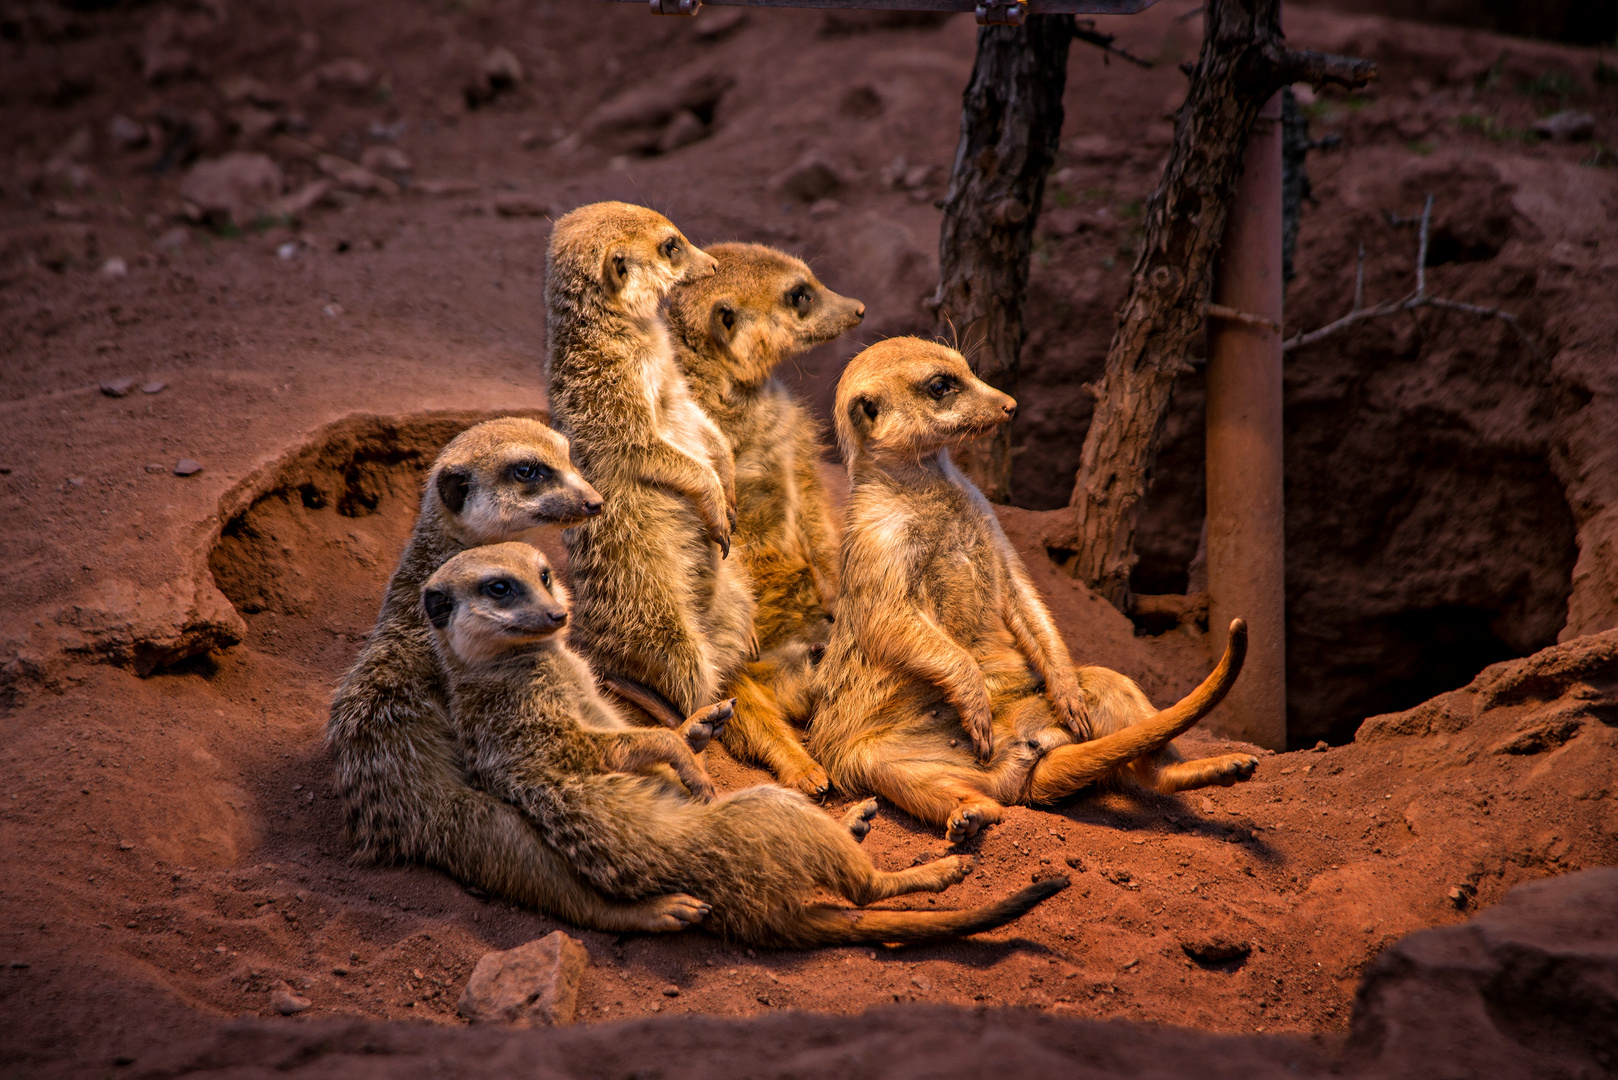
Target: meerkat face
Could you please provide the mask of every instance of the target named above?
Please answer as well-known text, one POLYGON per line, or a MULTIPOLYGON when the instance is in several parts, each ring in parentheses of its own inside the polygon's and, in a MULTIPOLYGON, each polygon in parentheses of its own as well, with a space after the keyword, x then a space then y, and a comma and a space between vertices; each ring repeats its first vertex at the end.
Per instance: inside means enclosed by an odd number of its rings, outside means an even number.
POLYGON ((677 286, 671 297, 668 319, 694 353, 681 358, 689 365, 703 369, 686 372, 695 380, 720 380, 749 388, 763 382, 780 362, 836 337, 862 322, 865 304, 828 290, 802 261, 764 245, 735 243, 710 246, 708 252, 719 260, 715 275, 677 286))
POLYGON ((422 589, 422 607, 440 641, 463 662, 471 666, 503 655, 556 643, 564 638, 570 600, 541 552, 525 544, 505 543, 465 550, 450 559, 430 577, 422 589))
POLYGON ((602 202, 578 208, 557 221, 551 236, 550 255, 553 266, 595 282, 623 311, 642 322, 656 319, 663 300, 677 283, 713 275, 717 264, 715 258, 691 244, 669 220, 651 209, 618 202, 602 202))
POLYGON ((604 500, 571 463, 569 441, 546 425, 527 418, 502 418, 480 424, 461 433, 442 451, 429 476, 427 498, 436 500, 443 510, 447 528, 458 541, 470 547, 507 541, 540 526, 569 526, 600 513, 604 500))
POLYGON ((936 343, 905 336, 884 341, 861 352, 846 366, 837 388, 835 414, 839 443, 848 462, 860 456, 914 459, 984 436, 1013 418, 1017 402, 976 377, 960 353, 936 343))

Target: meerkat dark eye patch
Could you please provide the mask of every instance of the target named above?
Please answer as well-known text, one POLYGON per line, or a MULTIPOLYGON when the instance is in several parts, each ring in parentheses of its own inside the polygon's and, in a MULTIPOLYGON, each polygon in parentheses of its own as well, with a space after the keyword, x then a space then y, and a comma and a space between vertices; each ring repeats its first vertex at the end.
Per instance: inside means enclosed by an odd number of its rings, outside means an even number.
POLYGON ((526 598, 527 590, 517 581, 507 578, 492 578, 481 582, 479 589, 480 593, 487 598, 503 603, 510 603, 526 598))
POLYGON ((454 611, 454 600, 449 594, 441 590, 431 589, 423 593, 423 607, 431 625, 437 629, 443 629, 448 623, 454 611))
POLYGON ((809 286, 800 284, 788 292, 785 298, 787 305, 791 307, 801 316, 807 315, 813 306, 813 291, 809 286))
POLYGON ((552 469, 540 462, 531 460, 516 463, 511 466, 511 476, 520 483, 538 483, 547 481, 553 478, 554 474, 552 469))
POLYGON ((454 469, 446 469, 439 474, 437 481, 437 490, 440 498, 446 508, 453 514, 459 514, 464 507, 472 486, 472 475, 464 470, 454 469))
POLYGON ((927 385, 927 392, 936 400, 941 400, 951 392, 959 388, 957 381, 952 377, 944 375, 937 375, 930 380, 927 385))
POLYGON ((663 242, 660 248, 661 252, 666 259, 672 259, 676 253, 680 250, 681 244, 679 237, 675 236, 671 236, 663 242))

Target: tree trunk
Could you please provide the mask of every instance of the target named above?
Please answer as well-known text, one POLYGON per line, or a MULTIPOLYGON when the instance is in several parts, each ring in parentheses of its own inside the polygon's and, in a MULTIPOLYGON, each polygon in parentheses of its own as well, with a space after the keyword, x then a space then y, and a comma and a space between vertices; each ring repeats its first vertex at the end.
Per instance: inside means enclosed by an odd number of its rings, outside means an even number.
POLYGON ((1165 422, 1175 376, 1187 368, 1186 353, 1203 328, 1212 270, 1249 131, 1262 104, 1281 87, 1300 81, 1360 86, 1376 71, 1370 62, 1284 49, 1279 24, 1279 0, 1210 0, 1205 11, 1205 36, 1185 102, 1179 111, 1170 158, 1159 186, 1147 202, 1144 237, 1101 381, 1091 389, 1097 400, 1070 503, 1073 509, 1071 531, 1049 538, 1052 545, 1073 550, 1067 569, 1121 609, 1126 608, 1136 525, 1165 422))
MULTIPOLYGON (((1074 21, 1071 15, 1034 15, 1020 27, 987 26, 978 30, 976 63, 964 96, 960 139, 945 200, 940 240, 941 281, 934 299, 940 334, 955 339, 980 378, 1015 397, 1020 353, 1025 335, 1022 307, 1029 272, 1031 245, 1047 173, 1056 157, 1063 118, 1062 98, 1074 21)), ((1006 426, 993 437, 965 448, 958 463, 991 500, 1003 502, 1009 497, 1010 431, 1006 426)))

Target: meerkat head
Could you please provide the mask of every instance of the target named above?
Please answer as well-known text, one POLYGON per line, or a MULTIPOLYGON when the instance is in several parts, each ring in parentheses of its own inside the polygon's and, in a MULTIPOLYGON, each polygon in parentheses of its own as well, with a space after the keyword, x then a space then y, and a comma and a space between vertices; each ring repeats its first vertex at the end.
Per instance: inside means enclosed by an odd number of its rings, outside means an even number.
POLYGON ((642 321, 653 321, 670 289, 680 282, 713 275, 717 260, 692 244, 668 219, 650 209, 620 202, 601 202, 581 207, 559 218, 552 230, 549 248, 550 282, 573 283, 576 288, 588 282, 600 289, 620 310, 642 321))
POLYGON ((670 325, 688 348, 680 359, 692 381, 711 385, 752 387, 762 383, 779 363, 838 336, 862 322, 866 305, 828 290, 800 259, 766 246, 744 243, 710 245, 707 252, 719 260, 716 274, 679 285, 672 294, 668 314, 670 325))
POLYGON ((569 441, 543 423, 528 418, 508 417, 484 422, 461 433, 442 450, 429 475, 424 503, 440 508, 446 529, 463 545, 471 547, 510 540, 540 526, 570 526, 600 513, 604 500, 571 463, 569 441))
POLYGON ((527 544, 509 542, 464 550, 444 563, 426 582, 422 591, 422 607, 441 644, 464 663, 474 665, 518 651, 527 651, 564 640, 570 600, 542 553, 527 544))
POLYGON ((849 362, 838 382, 834 411, 839 444, 850 465, 858 458, 917 460, 940 450, 984 436, 1014 417, 1016 401, 975 376, 960 353, 941 344, 912 337, 888 339, 862 351, 849 362))

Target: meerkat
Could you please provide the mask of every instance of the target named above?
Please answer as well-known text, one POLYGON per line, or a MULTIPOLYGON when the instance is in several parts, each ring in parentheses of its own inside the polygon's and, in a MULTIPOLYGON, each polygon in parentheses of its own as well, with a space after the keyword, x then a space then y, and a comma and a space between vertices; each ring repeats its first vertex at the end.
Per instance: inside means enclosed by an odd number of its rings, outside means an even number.
POLYGON ((539 526, 567 524, 599 514, 603 500, 572 465, 566 440, 537 420, 504 417, 463 431, 444 448, 428 475, 418 521, 387 588, 376 627, 334 696, 327 733, 356 856, 371 861, 413 860, 437 866, 461 882, 581 926, 610 931, 674 931, 700 921, 707 905, 687 894, 652 895, 631 903, 609 900, 584 881, 515 808, 468 783, 449 719, 444 674, 433 650, 431 629, 421 609, 421 585, 456 552, 487 542, 509 540, 539 526))
POLYGON ((735 509, 733 459, 723 435, 697 405, 677 364, 661 305, 672 287, 682 281, 713 275, 716 260, 690 243, 670 221, 651 210, 621 203, 596 203, 572 211, 554 223, 549 246, 546 288, 548 346, 546 372, 554 422, 570 440, 583 475, 606 497, 604 513, 564 532, 575 612, 572 641, 600 676, 643 684, 668 706, 652 708, 653 719, 670 724, 719 696, 719 687, 755 649, 752 591, 739 560, 728 559, 735 509))
POLYGON ((541 553, 527 545, 507 543, 461 552, 438 569, 422 588, 422 606, 435 630, 434 645, 449 676, 451 716, 473 781, 527 813, 591 883, 608 894, 635 897, 675 890, 702 896, 712 907, 702 926, 749 945, 791 947, 942 940, 1001 926, 1067 886, 1066 878, 1043 881, 995 903, 963 911, 860 911, 814 902, 821 890, 839 895, 860 907, 905 893, 942 891, 965 877, 973 864, 968 856, 950 856, 894 873, 875 869, 850 829, 867 823, 876 805, 869 799, 837 823, 799 792, 771 784, 714 797, 697 783, 688 795, 665 783, 620 771, 623 766, 662 760, 687 771, 698 769, 690 747, 703 743, 730 707, 728 701, 690 718, 679 732, 631 727, 598 692, 588 664, 565 642, 569 600, 541 553))
POLYGON ((822 695, 810 731, 809 749, 845 790, 875 792, 928 823, 946 826, 949 840, 960 842, 1001 817, 1005 803, 1050 803, 1095 782, 1130 782, 1167 792, 1248 779, 1257 759, 1242 753, 1184 762, 1168 743, 1217 705, 1239 673, 1246 642, 1245 624, 1234 621, 1225 655, 1201 686, 1171 708, 1158 712, 1133 680, 1101 667, 1075 667, 1047 609, 984 496, 950 461, 949 447, 987 434, 1012 419, 1016 402, 975 377, 960 354, 938 343, 899 337, 873 346, 849 361, 836 389, 835 424, 851 482, 842 550, 839 613, 819 673, 822 695))
POLYGON ((808 756, 790 722, 807 718, 812 660, 825 645, 837 593, 837 533, 831 504, 818 470, 825 453, 818 425, 774 372, 781 363, 850 330, 863 320, 865 304, 827 289, 800 259, 761 244, 732 243, 708 246, 707 252, 719 261, 716 274, 675 286, 667 311, 677 358, 698 404, 728 440, 734 457, 737 522, 732 541, 753 585, 759 658, 745 664, 721 691, 738 696, 737 711, 722 743, 735 755, 764 763, 780 782, 817 797, 827 792, 828 775, 808 756))

